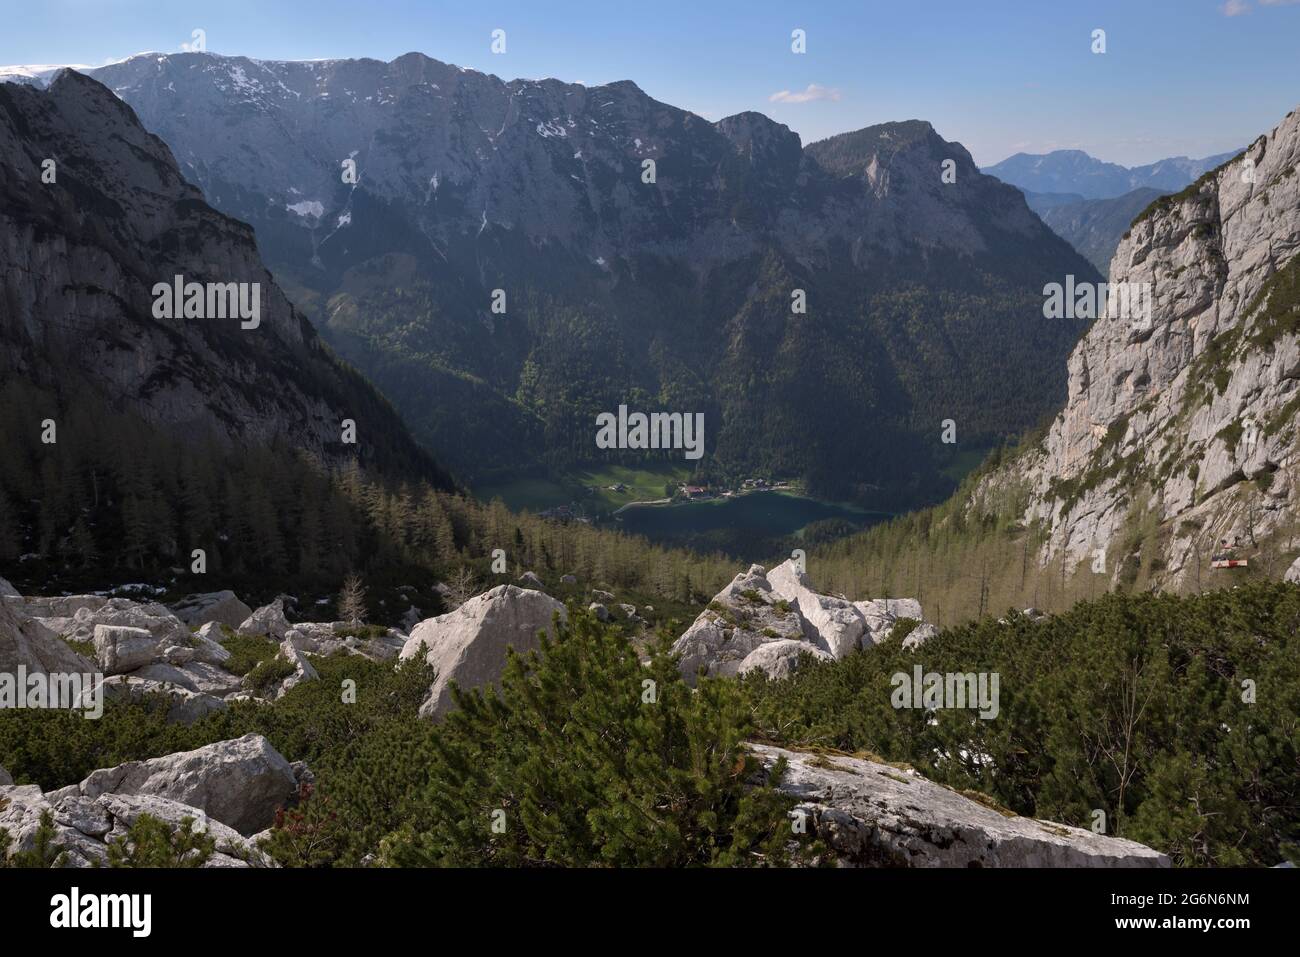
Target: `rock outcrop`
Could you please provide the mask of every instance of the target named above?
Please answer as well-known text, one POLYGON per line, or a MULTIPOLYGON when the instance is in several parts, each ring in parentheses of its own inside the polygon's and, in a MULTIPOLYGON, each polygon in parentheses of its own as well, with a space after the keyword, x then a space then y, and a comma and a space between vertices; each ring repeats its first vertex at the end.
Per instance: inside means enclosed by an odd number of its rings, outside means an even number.
POLYGON ((679 666, 684 679, 692 684, 701 672, 711 677, 737 674, 747 657, 762 645, 773 641, 798 641, 829 654, 826 646, 808 641, 809 626, 796 606, 774 593, 763 566, 753 564, 748 571, 737 575, 712 601, 708 607, 673 645, 672 652, 680 656, 679 666))
POLYGON ((32 850, 43 812, 51 812, 55 828, 54 843, 66 854, 65 867, 102 867, 108 864, 108 846, 125 840, 128 829, 146 813, 165 824, 175 834, 186 818, 192 819, 194 831, 207 834, 215 840, 215 851, 203 866, 209 868, 273 866, 273 862, 237 831, 212 818, 201 809, 155 795, 105 794, 93 799, 73 794, 61 795, 53 801, 34 786, 8 788, 0 786, 0 828, 8 830, 13 840, 12 852, 32 850))
POLYGON ((160 650, 159 641, 147 630, 142 628, 99 624, 94 627, 94 643, 97 660, 106 675, 124 674, 151 664, 160 650))
POLYGON ((423 646, 427 661, 438 671, 429 696, 419 709, 422 716, 438 718, 455 705, 448 684, 454 680, 460 688, 467 690, 496 684, 502 675, 510 648, 522 654, 539 648, 538 633, 551 631, 554 615, 567 622, 567 611, 561 603, 539 591, 519 588, 513 585, 501 585, 471 599, 454 611, 423 622, 414 629, 401 652, 402 659, 416 656, 423 646))
POLYGON ((701 672, 709 676, 724 676, 760 670, 774 678, 789 675, 804 651, 819 659, 841 658, 882 641, 899 618, 921 617, 920 603, 910 599, 882 599, 857 602, 816 592, 805 574, 792 559, 769 571, 755 564, 725 587, 673 646, 673 653, 680 655, 680 670, 689 683, 701 672))
POLYGON ((808 831, 823 839, 840 865, 879 867, 1169 867, 1168 857, 1140 844, 1065 825, 1021 817, 943 787, 910 770, 850 756, 814 754, 755 744, 750 746, 768 770, 783 756, 788 767, 777 789, 800 801, 791 814, 803 817, 808 831))
POLYGON ((396 658, 406 643, 407 635, 396 629, 387 629, 383 634, 367 637, 346 633, 351 630, 345 621, 326 623, 300 623, 291 625, 284 638, 300 651, 325 657, 339 653, 358 654, 376 661, 384 661, 396 658))
POLYGON ((782 598, 797 605, 807 626, 806 638, 831 653, 832 657, 840 658, 862 647, 867 628, 866 618, 855 605, 847 600, 820 594, 814 591, 805 573, 794 560, 790 559, 770 571, 768 576, 773 592, 782 598))

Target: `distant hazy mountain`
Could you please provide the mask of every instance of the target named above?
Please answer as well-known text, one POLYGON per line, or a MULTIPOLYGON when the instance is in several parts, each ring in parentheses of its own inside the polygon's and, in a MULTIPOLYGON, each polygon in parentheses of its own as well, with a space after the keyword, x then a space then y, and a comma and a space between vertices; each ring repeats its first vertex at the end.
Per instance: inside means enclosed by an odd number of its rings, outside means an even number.
POLYGON ((982 172, 995 176, 1005 182, 1035 193, 1074 193, 1086 199, 1116 198, 1141 187, 1170 192, 1178 191, 1236 154, 1239 150, 1199 159, 1180 157, 1164 159, 1148 165, 1131 168, 1099 160, 1080 150, 1059 150, 1044 154, 1018 153, 992 166, 982 168, 982 172))
POLYGON ((1042 320, 1043 284, 1096 273, 1029 210, 1019 192, 979 172, 966 150, 919 121, 884 124, 805 147, 791 130, 755 112, 713 122, 652 99, 628 81, 592 88, 550 80, 509 82, 412 53, 392 61, 271 62, 208 54, 146 55, 90 71, 134 108, 216 206, 252 224, 274 273, 332 343, 381 387, 437 455, 468 478, 609 459, 594 447, 594 415, 627 404, 633 409, 704 412, 707 453, 697 475, 802 474, 823 488, 870 496, 934 494, 943 419, 956 420, 964 442, 990 438, 1028 427, 1063 396, 1065 358, 1082 324, 1042 320), (956 183, 941 181, 944 160, 955 162, 956 183), (357 183, 341 179, 346 160, 356 161, 357 183), (807 298, 807 312, 791 309, 797 289, 807 298), (504 294, 504 312, 492 310, 495 289, 504 294))
POLYGON ((1058 203, 1049 201, 1064 194, 1041 194, 1027 195, 1027 201, 1049 227, 1094 264, 1103 275, 1107 274, 1116 248, 1135 217, 1155 199, 1168 194, 1164 190, 1141 188, 1112 199, 1079 200, 1058 203))

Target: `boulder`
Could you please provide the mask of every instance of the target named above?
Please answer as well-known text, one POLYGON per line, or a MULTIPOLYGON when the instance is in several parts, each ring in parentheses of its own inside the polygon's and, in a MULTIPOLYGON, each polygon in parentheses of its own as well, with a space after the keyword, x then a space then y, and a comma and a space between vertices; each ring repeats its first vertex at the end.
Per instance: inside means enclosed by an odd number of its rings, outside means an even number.
POLYGON ((423 618, 421 610, 412 604, 403 615, 400 621, 401 627, 409 633, 423 618))
POLYGON ((939 629, 933 624, 923 622, 914 627, 912 631, 903 639, 902 646, 904 650, 914 650, 939 633, 939 629))
POLYGON ((743 675, 755 670, 761 671, 772 679, 780 679, 790 676, 797 669, 801 656, 807 653, 820 660, 832 660, 833 656, 824 650, 805 641, 791 640, 778 640, 759 645, 740 664, 738 674, 743 675))
POLYGON ((240 738, 214 743, 198 749, 94 771, 76 787, 81 796, 94 799, 104 795, 149 795, 166 798, 202 810, 210 817, 247 836, 271 826, 276 811, 291 801, 297 792, 297 779, 288 761, 261 735, 249 734, 240 738))
POLYGON ((518 581, 521 587, 539 590, 544 590, 544 585, 540 578, 532 571, 528 571, 519 576, 518 581))
POLYGON ((143 628, 100 624, 95 626, 93 642, 100 668, 106 675, 123 674, 151 664, 160 651, 159 642, 149 631, 143 628))
POLYGON ((861 611, 847 600, 817 593, 812 587, 807 576, 791 558, 770 571, 767 576, 773 593, 789 602, 797 605, 809 629, 806 638, 828 651, 836 658, 841 658, 861 648, 863 635, 867 630, 866 621, 861 611))
POLYGON ((920 621, 924 619, 920 603, 914 599, 886 599, 871 599, 852 603, 862 614, 866 623, 867 631, 864 642, 878 643, 884 639, 898 619, 908 618, 920 621))
POLYGON ((804 818, 809 832, 821 837, 841 866, 899 867, 1170 867, 1169 857, 1136 842, 1095 834, 1089 830, 1019 816, 945 788, 909 770, 854 757, 808 753, 755 744, 750 747, 768 771, 783 756, 789 765, 776 789, 800 802, 791 813, 804 818))
POLYGON ((130 672, 130 677, 173 685, 189 691, 223 697, 242 687, 242 678, 226 671, 220 667, 203 662, 193 661, 180 666, 172 665, 165 662, 155 662, 130 672))
POLYGON ((17 599, 21 601, 22 597, 16 588, 7 580, 0 576, 0 600, 5 599, 17 599))
POLYGON ((2 767, 0 767, 0 787, 13 785, 13 780, 9 773, 2 767))
POLYGON ((266 636, 282 641, 291 627, 285 615, 283 598, 278 598, 268 605, 260 607, 238 626, 238 632, 243 635, 266 636))
POLYGON ((0 599, 0 672, 16 674, 21 665, 29 673, 72 673, 83 674, 95 671, 95 664, 77 652, 56 634, 34 619, 20 620, 4 599, 0 599))
POLYGON ((774 593, 762 565, 753 565, 748 571, 737 575, 713 600, 709 606, 674 644, 672 650, 679 658, 679 666, 684 679, 693 685, 701 670, 708 676, 734 675, 748 656, 760 646, 769 642, 791 640, 819 647, 805 638, 811 630, 796 605, 781 598, 774 593))
POLYGON ((577 583, 577 577, 571 574, 564 574, 560 579, 562 583, 571 585, 577 583))
POLYGON ((512 585, 501 585, 471 599, 455 611, 422 622, 412 632, 401 652, 402 659, 416 656, 423 645, 426 660, 438 671, 429 696, 419 709, 422 716, 438 718, 454 706, 448 683, 453 680, 464 690, 497 684, 505 668, 507 648, 523 653, 539 648, 538 633, 551 630, 553 616, 568 620, 564 605, 539 591, 522 589, 512 585))
MULTIPOLYGON (((200 662, 216 665, 223 665, 231 656, 231 652, 212 637, 210 633, 204 634, 201 630, 191 636, 184 646, 169 646, 163 649, 163 659, 171 663, 184 664, 191 662, 200 662)), ((220 629, 218 625, 213 624, 211 627, 220 629)))
POLYGON ((1284 574, 1284 581, 1294 583, 1300 583, 1300 556, 1290 566, 1284 574))
POLYGON ((601 603, 593 602, 588 606, 588 610, 594 614, 597 619, 602 622, 609 622, 611 615, 607 607, 601 603))
POLYGON ((210 623, 225 624, 232 628, 237 628, 253 614, 252 609, 240 600, 232 591, 225 590, 217 592, 193 594, 186 597, 172 607, 176 616, 191 627, 210 623))

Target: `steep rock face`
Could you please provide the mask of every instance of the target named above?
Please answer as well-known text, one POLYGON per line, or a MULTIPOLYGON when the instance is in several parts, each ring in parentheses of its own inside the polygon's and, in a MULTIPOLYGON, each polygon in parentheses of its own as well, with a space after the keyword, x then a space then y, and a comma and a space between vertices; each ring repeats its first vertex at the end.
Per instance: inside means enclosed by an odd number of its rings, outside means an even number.
POLYGON ((846 755, 823 756, 762 745, 750 745, 767 769, 784 756, 789 766, 777 789, 801 801, 791 814, 804 816, 808 831, 822 837, 841 865, 880 867, 1169 867, 1168 857, 1136 842, 1094 834, 1084 829, 1007 814, 930 781, 913 772, 846 755))
POLYGON ((1156 580, 1177 586, 1209 573, 1208 560, 1220 541, 1237 541, 1243 553, 1279 577, 1296 552, 1297 412, 1300 408, 1300 260, 1300 114, 1294 112, 1245 151, 1180 194, 1158 200, 1136 220, 1116 251, 1109 276, 1113 283, 1148 284, 1154 298, 1149 323, 1120 317, 1099 318, 1069 358, 1069 397, 1044 441, 1012 464, 985 479, 972 502, 975 508, 1001 489, 1019 486, 1029 493, 1026 522, 1044 522, 1051 532, 1042 560, 1064 554, 1072 564, 1105 550, 1106 571, 1117 576, 1141 560, 1153 565, 1156 580), (1123 547, 1143 520, 1154 526, 1144 536, 1144 557, 1123 547))
POLYGON ((559 615, 561 621, 567 620, 567 611, 563 604, 540 592, 509 585, 501 585, 471 599, 452 612, 424 621, 413 630, 401 653, 402 660, 413 657, 424 647, 427 661, 438 671, 429 696, 420 709, 421 716, 438 718, 455 705, 448 683, 453 680, 465 691, 496 684, 504 671, 509 648, 523 654, 540 648, 539 633, 552 631, 553 616, 559 615))
POLYGON ((0 372, 57 389, 89 384, 115 406, 141 415, 147 422, 197 438, 264 444, 279 441, 329 460, 342 460, 346 451, 396 467, 416 468, 430 465, 377 395, 325 351, 309 324, 294 310, 261 261, 251 228, 207 206, 200 191, 185 181, 165 143, 142 128, 132 109, 93 79, 65 70, 45 89, 0 82, 0 372), (179 275, 193 283, 250 283, 259 287, 257 328, 241 328, 240 317, 154 319, 155 285, 179 275), (374 440, 345 449, 340 440, 343 418, 364 422, 374 440), (52 169, 54 182, 42 181, 52 169))
POLYGON ((980 173, 961 144, 946 142, 924 122, 890 123, 803 148, 794 132, 757 113, 740 114, 715 123, 652 99, 628 81, 592 87, 549 80, 509 82, 412 53, 397 59, 286 63, 207 54, 145 55, 89 72, 130 103, 217 207, 253 224, 268 261, 327 338, 392 396, 422 440, 470 478, 538 462, 564 467, 593 454, 591 409, 613 409, 632 395, 660 396, 667 406, 706 413, 708 448, 731 468, 807 475, 856 495, 886 484, 893 495, 939 495, 948 485, 934 480, 932 426, 961 401, 968 438, 1018 431, 1055 404, 1062 384, 1061 360, 1083 327, 1041 324, 1037 291, 1048 277, 1092 269, 1029 211, 1018 191, 980 173), (975 369, 986 379, 981 401, 966 401, 969 390, 940 396, 930 380, 956 381, 975 369), (796 287, 808 294, 807 314, 790 309, 796 287), (833 426, 821 413, 831 401, 846 412, 833 426), (490 310, 496 289, 506 292, 505 313, 490 310), (955 183, 940 180, 947 161, 954 163, 955 183), (227 136, 206 135, 209 122, 220 123, 227 136), (655 163, 655 181, 643 182, 647 160, 655 163))

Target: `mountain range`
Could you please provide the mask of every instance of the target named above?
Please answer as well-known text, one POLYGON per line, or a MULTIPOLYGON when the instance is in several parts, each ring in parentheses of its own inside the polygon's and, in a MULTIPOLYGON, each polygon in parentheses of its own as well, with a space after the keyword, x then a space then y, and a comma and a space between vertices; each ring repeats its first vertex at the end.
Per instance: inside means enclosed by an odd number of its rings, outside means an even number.
POLYGON ((1141 188, 1172 192, 1179 190, 1205 173, 1238 154, 1238 150, 1198 159, 1182 156, 1163 159, 1143 166, 1129 167, 1097 159, 1082 150, 1072 149, 1039 154, 1017 153, 996 164, 981 168, 983 172, 1029 192, 1052 194, 1074 194, 1084 199, 1112 199, 1141 188))
MULTIPOLYGON (((1097 276, 1089 263, 1042 225, 1017 191, 978 171, 966 150, 919 121, 883 124, 805 147, 791 130, 755 112, 712 122, 650 98, 630 81, 591 88, 552 80, 509 82, 412 53, 388 63, 364 59, 285 63, 191 53, 145 55, 85 72, 115 91, 171 149, 185 174, 218 209, 251 225, 269 268, 326 339, 394 401, 416 436, 467 481, 568 467, 596 459, 594 417, 626 403, 631 409, 704 412, 707 454, 695 474, 702 480, 758 474, 806 478, 816 490, 902 507, 944 494, 953 448, 938 442, 942 420, 955 420, 968 449, 1028 427, 1060 403, 1064 360, 1084 324, 1041 319, 1044 283, 1097 276)), ((625 461, 663 460, 664 454, 622 452, 625 461)))

